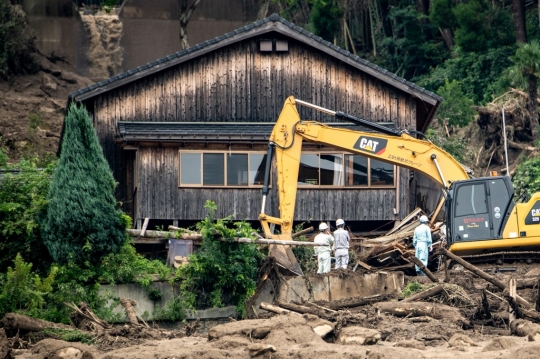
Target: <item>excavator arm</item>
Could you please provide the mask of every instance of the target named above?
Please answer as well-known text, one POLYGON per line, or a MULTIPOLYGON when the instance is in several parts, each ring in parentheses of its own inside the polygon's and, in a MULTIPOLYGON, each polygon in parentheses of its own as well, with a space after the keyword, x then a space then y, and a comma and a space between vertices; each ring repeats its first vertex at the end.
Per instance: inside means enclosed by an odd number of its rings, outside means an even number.
POLYGON ((334 112, 296 99, 291 96, 286 101, 271 134, 267 160, 271 162, 273 148, 275 147, 280 218, 272 217, 264 213, 265 200, 268 190, 269 162, 267 166, 265 185, 263 189, 263 206, 259 218, 266 238, 291 239, 301 155, 303 141, 330 146, 335 148, 420 172, 438 183, 445 190, 455 181, 469 179, 469 175, 461 164, 450 155, 429 141, 418 139, 403 131, 393 130, 375 123, 338 112, 334 112), (301 121, 296 104, 305 105, 330 114, 375 130, 378 132, 367 132, 333 127, 314 121, 301 121), (279 225, 281 229, 280 234, 272 234, 269 224, 279 225))

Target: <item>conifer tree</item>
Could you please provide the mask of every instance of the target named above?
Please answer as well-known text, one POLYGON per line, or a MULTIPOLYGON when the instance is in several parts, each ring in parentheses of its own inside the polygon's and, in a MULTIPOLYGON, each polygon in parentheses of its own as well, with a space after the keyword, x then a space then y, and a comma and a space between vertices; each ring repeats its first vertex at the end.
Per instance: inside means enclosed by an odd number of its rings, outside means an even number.
POLYGON ((126 239, 126 221, 121 211, 115 209, 116 202, 114 196, 115 183, 112 173, 106 160, 87 111, 83 105, 78 106, 72 102, 65 120, 65 130, 62 140, 60 158, 52 180, 48 195, 48 205, 43 225, 43 240, 54 260, 59 263, 71 261, 80 264, 85 262, 96 263, 105 255, 117 252, 126 239))

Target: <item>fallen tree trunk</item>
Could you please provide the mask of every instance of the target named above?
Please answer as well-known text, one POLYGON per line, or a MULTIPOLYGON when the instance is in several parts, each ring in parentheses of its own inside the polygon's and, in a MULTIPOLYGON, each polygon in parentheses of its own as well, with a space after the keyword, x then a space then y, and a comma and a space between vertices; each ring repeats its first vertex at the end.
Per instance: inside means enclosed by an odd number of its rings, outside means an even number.
MULTIPOLYGON (((502 282, 495 278, 489 275, 475 266, 443 248, 440 248, 438 252, 444 255, 458 263, 470 271, 477 276, 491 283, 502 290, 507 290, 506 286, 502 282)), ((519 304, 529 307, 532 305, 521 297, 516 294, 516 299, 519 304)))
POLYGON ((135 301, 130 299, 123 298, 120 300, 120 304, 124 307, 126 315, 130 323, 131 324, 136 326, 139 325, 135 311, 134 307, 136 306, 136 302, 135 301))
POLYGON ((444 287, 443 286, 439 284, 439 285, 415 294, 408 297, 403 300, 402 302, 413 302, 418 300, 422 300, 433 296, 438 294, 443 291, 444 287))
POLYGON ((389 300, 390 295, 378 294, 371 296, 358 298, 346 299, 339 300, 328 303, 328 307, 335 310, 337 309, 357 307, 385 300, 389 300))
POLYGON ((436 283, 440 282, 439 281, 433 274, 417 257, 413 256, 412 256, 408 258, 408 259, 419 267, 422 272, 433 282, 436 283))
POLYGON ((518 336, 524 337, 530 335, 540 334, 540 325, 536 324, 524 319, 516 319, 510 322, 510 328, 512 333, 518 336))
POLYGON ((43 320, 30 317, 25 315, 14 313, 8 313, 2 318, 2 323, 5 329, 11 331, 21 331, 30 332, 28 331, 37 332, 42 331, 48 329, 61 329, 72 330, 76 329, 72 326, 59 323, 55 323, 43 320))
POLYGON ((261 302, 260 307, 260 308, 265 310, 268 311, 279 314, 286 314, 301 315, 300 313, 279 307, 265 302, 261 302))
POLYGON ((437 319, 448 319, 455 323, 464 324, 469 325, 469 321, 460 313, 458 309, 445 305, 436 303, 418 302, 402 302, 383 302, 375 303, 373 306, 382 312, 390 314, 399 317, 411 317, 428 316, 437 319))

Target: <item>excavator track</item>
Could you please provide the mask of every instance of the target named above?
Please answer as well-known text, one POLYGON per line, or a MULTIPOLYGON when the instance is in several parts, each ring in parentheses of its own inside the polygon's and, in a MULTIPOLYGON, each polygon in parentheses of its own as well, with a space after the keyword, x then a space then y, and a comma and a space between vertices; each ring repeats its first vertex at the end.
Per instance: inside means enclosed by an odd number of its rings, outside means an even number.
POLYGON ((459 256, 462 258, 471 263, 506 263, 516 261, 524 261, 527 263, 540 262, 540 251, 510 251, 506 252, 498 252, 482 254, 459 256))

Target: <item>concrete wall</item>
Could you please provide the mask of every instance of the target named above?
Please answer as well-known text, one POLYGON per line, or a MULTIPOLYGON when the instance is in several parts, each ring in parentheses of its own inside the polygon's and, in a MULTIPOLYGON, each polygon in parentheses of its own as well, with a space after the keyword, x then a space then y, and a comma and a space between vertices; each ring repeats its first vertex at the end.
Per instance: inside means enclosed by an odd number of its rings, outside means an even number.
MULTIPOLYGON (((179 9, 177 0, 125 0, 119 15, 123 25, 122 46, 124 54, 123 68, 118 72, 123 72, 174 53, 180 51, 179 32, 179 9)), ((89 44, 78 10, 72 0, 16 0, 15 3, 19 4, 28 15, 30 24, 36 32, 38 49, 49 56, 53 51, 56 55, 65 57, 78 71, 80 75, 88 76, 90 63, 85 59, 89 44)), ((256 21, 259 8, 262 0, 203 0, 195 11, 188 25, 188 40, 192 46, 234 30, 249 23, 256 21)))

